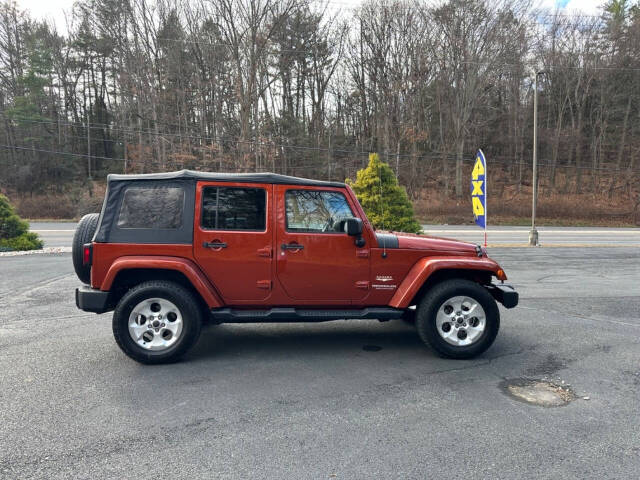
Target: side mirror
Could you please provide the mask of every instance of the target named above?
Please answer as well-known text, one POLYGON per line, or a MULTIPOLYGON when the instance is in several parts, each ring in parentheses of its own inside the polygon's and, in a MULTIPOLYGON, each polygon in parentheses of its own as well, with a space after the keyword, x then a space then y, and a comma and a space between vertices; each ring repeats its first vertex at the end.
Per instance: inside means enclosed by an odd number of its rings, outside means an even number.
POLYGON ((358 218, 348 218, 343 221, 344 223, 343 228, 345 233, 346 233, 350 236, 356 236, 355 245, 360 248, 365 245, 365 240, 362 238, 363 226, 362 220, 358 218))
POLYGON ((358 218, 348 218, 344 220, 344 225, 343 227, 345 232, 350 236, 356 236, 361 235, 363 230, 362 221, 358 218))

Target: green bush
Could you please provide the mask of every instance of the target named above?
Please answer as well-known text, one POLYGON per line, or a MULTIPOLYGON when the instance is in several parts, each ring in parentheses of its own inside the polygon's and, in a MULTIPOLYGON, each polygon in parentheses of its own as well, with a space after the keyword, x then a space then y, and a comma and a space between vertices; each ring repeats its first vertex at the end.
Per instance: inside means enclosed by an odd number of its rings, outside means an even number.
POLYGON ((412 233, 417 233, 421 231, 421 225, 415 220, 413 208, 404 188, 399 185, 395 176, 388 164, 381 161, 378 154, 372 153, 369 157, 369 163, 367 167, 358 171, 356 181, 346 179, 346 183, 352 187, 368 218, 375 228, 412 233))
POLYGON ((0 238, 4 239, 8 239, 16 237, 22 235, 28 231, 28 223, 22 220, 17 216, 17 215, 13 214, 0 220, 0 238))
POLYGON ((8 200, 4 195, 0 194, 0 249, 5 250, 27 250, 40 249, 43 247, 43 243, 36 234, 28 231, 29 227, 28 223, 17 216, 14 211, 8 200))
POLYGON ((41 249, 43 248, 43 243, 34 232, 27 232, 16 237, 8 239, 0 239, 0 250, 13 250, 17 251, 41 249))

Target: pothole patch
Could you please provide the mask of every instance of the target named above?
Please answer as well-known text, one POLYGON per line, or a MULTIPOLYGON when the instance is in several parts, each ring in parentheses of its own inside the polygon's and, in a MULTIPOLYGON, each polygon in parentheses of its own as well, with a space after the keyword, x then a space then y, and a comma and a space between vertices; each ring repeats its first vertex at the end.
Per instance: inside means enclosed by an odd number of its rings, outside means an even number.
POLYGON ((565 406, 576 398, 575 394, 568 385, 560 385, 550 382, 544 380, 519 378, 506 380, 501 383, 501 387, 505 393, 519 401, 535 405, 546 407, 558 407, 565 406))

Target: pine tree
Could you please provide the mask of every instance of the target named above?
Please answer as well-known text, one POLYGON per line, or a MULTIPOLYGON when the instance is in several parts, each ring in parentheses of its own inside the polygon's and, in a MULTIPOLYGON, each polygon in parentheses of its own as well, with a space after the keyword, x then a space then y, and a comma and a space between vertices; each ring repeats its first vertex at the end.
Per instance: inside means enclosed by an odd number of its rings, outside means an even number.
POLYGON ((37 234, 28 231, 29 226, 27 222, 19 218, 10 204, 8 199, 4 195, 0 194, 0 251, 5 250, 28 250, 41 249, 44 243, 38 238, 37 234))
POLYGON ((420 224, 415 220, 413 208, 404 187, 400 186, 392 170, 387 163, 381 161, 378 154, 372 153, 369 157, 369 163, 367 167, 358 171, 356 181, 346 179, 346 181, 353 189, 367 216, 375 228, 411 233, 418 233, 421 229, 420 224))

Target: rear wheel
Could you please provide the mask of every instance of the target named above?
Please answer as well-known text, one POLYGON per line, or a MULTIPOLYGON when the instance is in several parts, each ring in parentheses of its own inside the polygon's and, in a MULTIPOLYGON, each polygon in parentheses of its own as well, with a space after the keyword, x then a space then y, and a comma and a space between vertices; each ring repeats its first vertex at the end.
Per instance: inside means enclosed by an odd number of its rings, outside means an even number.
POLYGON ((181 285, 166 281, 149 281, 136 286, 127 292, 119 302, 114 312, 112 325, 115 340, 124 353, 138 362, 149 364, 166 363, 176 361, 195 344, 200 334, 202 317, 198 302, 194 295, 181 285))
POLYGON ((482 286, 472 281, 461 279, 451 279, 436 285, 425 295, 418 308, 416 326, 421 339, 442 356, 462 359, 471 358, 487 350, 493 343, 498 333, 500 322, 499 310, 495 301, 489 292, 482 286))
POLYGON ((82 217, 77 226, 74 235, 72 245, 72 258, 74 269, 79 279, 86 284, 90 284, 90 266, 83 264, 83 245, 91 242, 96 231, 99 217, 98 213, 92 213, 82 217))

